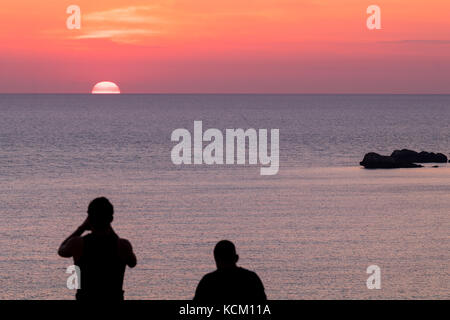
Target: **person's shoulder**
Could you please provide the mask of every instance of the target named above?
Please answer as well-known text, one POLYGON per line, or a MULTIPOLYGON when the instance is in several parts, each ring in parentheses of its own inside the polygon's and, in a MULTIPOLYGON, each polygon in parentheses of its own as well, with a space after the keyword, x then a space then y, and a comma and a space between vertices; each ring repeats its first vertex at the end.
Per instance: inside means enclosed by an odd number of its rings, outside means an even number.
POLYGON ((251 279, 258 279, 259 281, 259 277, 256 272, 240 267, 238 267, 238 271, 241 275, 242 276, 251 279))
POLYGON ((129 251, 127 250, 132 250, 132 246, 130 241, 124 238, 118 238, 118 244, 121 249, 125 250, 129 251))
POLYGON ((217 270, 213 270, 215 271, 210 272, 206 274, 205 274, 203 278, 209 278, 216 277, 219 273, 219 271, 217 270))
POLYGON ((238 271, 239 272, 243 274, 252 275, 256 275, 256 273, 255 272, 242 267, 237 267, 238 271))
POLYGON ((219 275, 218 271, 216 270, 211 272, 210 272, 204 275, 201 280, 203 282, 207 282, 217 278, 219 275))

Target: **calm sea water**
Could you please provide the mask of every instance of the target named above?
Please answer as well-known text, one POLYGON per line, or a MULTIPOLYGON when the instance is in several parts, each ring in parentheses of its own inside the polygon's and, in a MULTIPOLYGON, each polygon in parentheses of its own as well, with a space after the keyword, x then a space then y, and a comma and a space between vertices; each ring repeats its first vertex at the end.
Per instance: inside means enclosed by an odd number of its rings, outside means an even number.
POLYGON ((96 196, 108 196, 115 206, 116 216, 113 225, 121 236, 130 240, 138 257, 138 267, 126 271, 125 292, 127 299, 190 299, 201 276, 215 268, 211 250, 218 240, 226 238, 236 242, 241 266, 257 271, 264 283, 270 299, 363 298, 375 299, 406 298, 450 298, 450 166, 445 164, 438 168, 383 170, 362 170, 358 164, 366 152, 373 151, 388 154, 395 149, 404 148, 450 153, 450 96, 334 95, 130 95, 108 96, 76 95, 0 95, 0 299, 73 299, 74 292, 66 288, 66 267, 73 263, 56 255, 59 243, 84 220, 88 202, 96 196), (274 176, 259 176, 259 166, 174 166, 170 159, 170 133, 177 128, 193 129, 193 120, 203 120, 203 128, 280 128, 280 172, 274 176), (366 268, 373 263, 381 268, 382 290, 366 289, 366 268))

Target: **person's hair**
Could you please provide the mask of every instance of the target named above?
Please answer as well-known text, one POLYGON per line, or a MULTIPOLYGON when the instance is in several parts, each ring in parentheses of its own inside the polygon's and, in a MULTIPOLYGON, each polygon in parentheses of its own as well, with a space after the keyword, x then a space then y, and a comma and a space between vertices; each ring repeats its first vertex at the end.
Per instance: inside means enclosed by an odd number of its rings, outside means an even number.
POLYGON ((113 215, 114 211, 113 206, 107 198, 103 197, 99 197, 91 201, 88 207, 88 212, 89 222, 93 228, 98 229, 103 229, 109 226, 113 219, 113 215))
POLYGON ((227 240, 220 240, 216 245, 214 249, 214 257, 216 261, 231 263, 235 263, 236 254, 236 250, 235 246, 231 241, 227 240))

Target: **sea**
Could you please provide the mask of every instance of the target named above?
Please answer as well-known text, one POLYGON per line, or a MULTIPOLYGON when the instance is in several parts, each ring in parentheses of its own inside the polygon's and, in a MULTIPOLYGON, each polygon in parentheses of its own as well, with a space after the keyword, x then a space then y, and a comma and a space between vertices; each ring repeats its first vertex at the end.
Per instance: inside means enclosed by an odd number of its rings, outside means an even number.
POLYGON ((67 269, 74 261, 57 256, 59 244, 84 221, 89 202, 96 197, 105 196, 113 203, 115 211, 113 227, 120 236, 131 241, 139 265, 126 271, 124 285, 125 299, 192 299, 201 276, 214 270, 213 247, 218 240, 227 239, 235 243, 240 258, 238 265, 254 271, 260 276, 269 299, 450 299, 450 164, 425 164, 425 168, 378 170, 367 170, 358 165, 365 153, 374 152, 388 155, 396 149, 450 153, 450 95, 375 95, 129 94, 113 95, 53 94, 1 94, 0 100, 0 299, 74 299, 75 292, 67 287, 67 269), (279 172, 275 175, 260 175, 261 165, 241 165, 173 164, 170 153, 176 142, 171 141, 171 134, 177 127, 193 131, 194 121, 202 121, 203 129, 214 128, 224 131, 229 128, 279 129, 279 172), (367 285, 369 266, 378 266, 380 287, 371 290, 367 285))

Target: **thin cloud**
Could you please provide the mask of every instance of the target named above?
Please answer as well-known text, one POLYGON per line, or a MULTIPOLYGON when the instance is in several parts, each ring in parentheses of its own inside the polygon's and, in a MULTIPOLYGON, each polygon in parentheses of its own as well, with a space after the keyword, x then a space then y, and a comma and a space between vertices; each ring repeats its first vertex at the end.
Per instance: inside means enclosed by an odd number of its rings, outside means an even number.
POLYGON ((82 30, 82 34, 75 37, 77 39, 110 39, 110 41, 131 43, 136 42, 143 38, 162 33, 161 26, 165 21, 156 15, 157 6, 130 6, 88 13, 82 16, 83 25, 82 30))
POLYGON ((101 11, 89 13, 83 16, 83 20, 87 21, 96 22, 123 23, 131 23, 129 24, 137 23, 141 24, 150 23, 160 23, 163 21, 161 19, 152 15, 152 10, 156 7, 146 6, 130 6, 130 7, 111 9, 112 10, 101 11))
POLYGON ((418 39, 414 39, 412 40, 404 40, 384 41, 378 41, 378 43, 387 44, 429 44, 433 45, 440 44, 450 44, 450 40, 432 40, 418 39))
POLYGON ((74 38, 79 39, 84 39, 105 38, 115 38, 115 37, 119 38, 121 37, 150 35, 160 33, 157 31, 145 29, 125 29, 123 30, 102 30, 92 31, 83 35, 81 35, 74 38))

